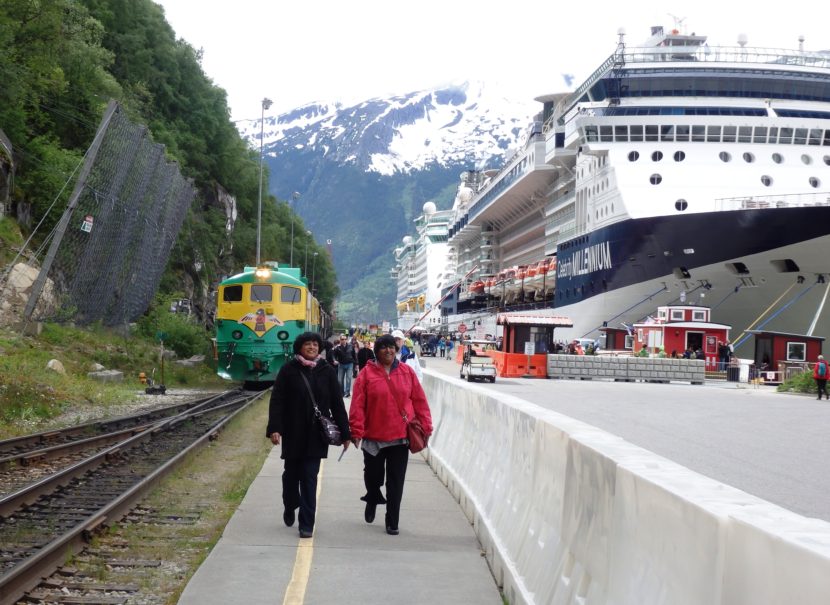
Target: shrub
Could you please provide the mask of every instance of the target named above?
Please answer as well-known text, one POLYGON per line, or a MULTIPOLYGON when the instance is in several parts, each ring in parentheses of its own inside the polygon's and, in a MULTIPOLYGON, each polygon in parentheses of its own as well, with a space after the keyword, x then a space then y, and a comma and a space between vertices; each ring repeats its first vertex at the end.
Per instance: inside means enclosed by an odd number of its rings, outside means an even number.
POLYGON ((202 354, 208 349, 209 339, 206 330, 192 318, 185 315, 169 311, 170 303, 177 297, 172 295, 164 296, 158 294, 147 312, 137 323, 137 327, 139 334, 147 338, 157 340, 159 334, 163 334, 165 347, 174 351, 180 357, 188 357, 198 354, 202 354))
POLYGON ((809 393, 816 393, 816 384, 811 371, 807 371, 794 376, 777 387, 778 391, 786 392, 809 393))

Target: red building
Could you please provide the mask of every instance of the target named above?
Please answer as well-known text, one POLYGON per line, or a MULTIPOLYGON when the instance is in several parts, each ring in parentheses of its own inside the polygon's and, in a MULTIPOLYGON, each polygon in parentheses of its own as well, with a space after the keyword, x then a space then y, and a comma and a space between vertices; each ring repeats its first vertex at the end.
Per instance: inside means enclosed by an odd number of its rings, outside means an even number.
POLYGON ((662 351, 668 356, 674 354, 679 357, 688 349, 694 352, 702 350, 705 356, 707 370, 717 370, 718 348, 722 343, 728 343, 730 326, 711 322, 710 318, 711 308, 689 305, 658 307, 657 316, 651 317, 645 322, 634 324, 634 355, 645 349, 651 354, 658 354, 662 351))
POLYGON ((790 377, 795 373, 811 370, 818 357, 822 352, 824 337, 757 330, 748 330, 747 333, 755 335, 754 363, 760 374, 767 382, 780 382, 790 377))

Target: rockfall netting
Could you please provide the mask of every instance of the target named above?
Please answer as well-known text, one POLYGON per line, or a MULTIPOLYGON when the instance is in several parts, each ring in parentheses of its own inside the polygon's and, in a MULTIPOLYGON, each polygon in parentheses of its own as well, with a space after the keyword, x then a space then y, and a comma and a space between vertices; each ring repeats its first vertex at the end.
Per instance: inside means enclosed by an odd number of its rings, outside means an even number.
POLYGON ((82 324, 100 321, 106 325, 115 325, 133 321, 144 312, 153 298, 184 218, 195 196, 193 184, 181 175, 178 165, 165 159, 163 145, 152 142, 145 126, 131 123, 118 105, 112 102, 90 149, 67 208, 53 234, 52 242, 41 272, 55 283, 59 303, 48 315, 33 313, 34 303, 26 308, 32 319, 73 321, 82 324))

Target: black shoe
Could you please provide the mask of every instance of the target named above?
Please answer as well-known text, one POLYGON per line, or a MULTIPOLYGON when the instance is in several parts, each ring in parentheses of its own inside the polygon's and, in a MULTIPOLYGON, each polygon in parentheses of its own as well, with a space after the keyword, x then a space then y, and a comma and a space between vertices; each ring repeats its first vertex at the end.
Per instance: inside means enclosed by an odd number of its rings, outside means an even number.
POLYGON ((311 538, 313 534, 314 533, 310 530, 305 530, 301 529, 300 528, 299 533, 300 538, 311 538))
POLYGON ((295 511, 292 509, 285 509, 283 516, 283 519, 286 526, 289 527, 293 526, 295 519, 295 511))
POLYGON ((399 534, 399 530, 397 527, 393 527, 387 524, 386 529, 387 534, 392 535, 397 535, 399 534))
POLYGON ((364 514, 364 518, 367 523, 372 523, 375 518, 377 503, 373 503, 367 502, 365 508, 364 514))

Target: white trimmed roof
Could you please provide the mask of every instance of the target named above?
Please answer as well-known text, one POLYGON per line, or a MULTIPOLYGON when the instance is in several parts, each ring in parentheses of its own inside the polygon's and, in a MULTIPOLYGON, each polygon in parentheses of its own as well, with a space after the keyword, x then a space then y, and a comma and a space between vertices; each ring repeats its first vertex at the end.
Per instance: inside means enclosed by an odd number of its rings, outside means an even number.
POLYGON ((497 321, 497 325, 533 325, 542 326, 551 325, 557 327, 573 327, 573 323, 571 319, 563 316, 546 316, 520 315, 498 314, 497 321))

